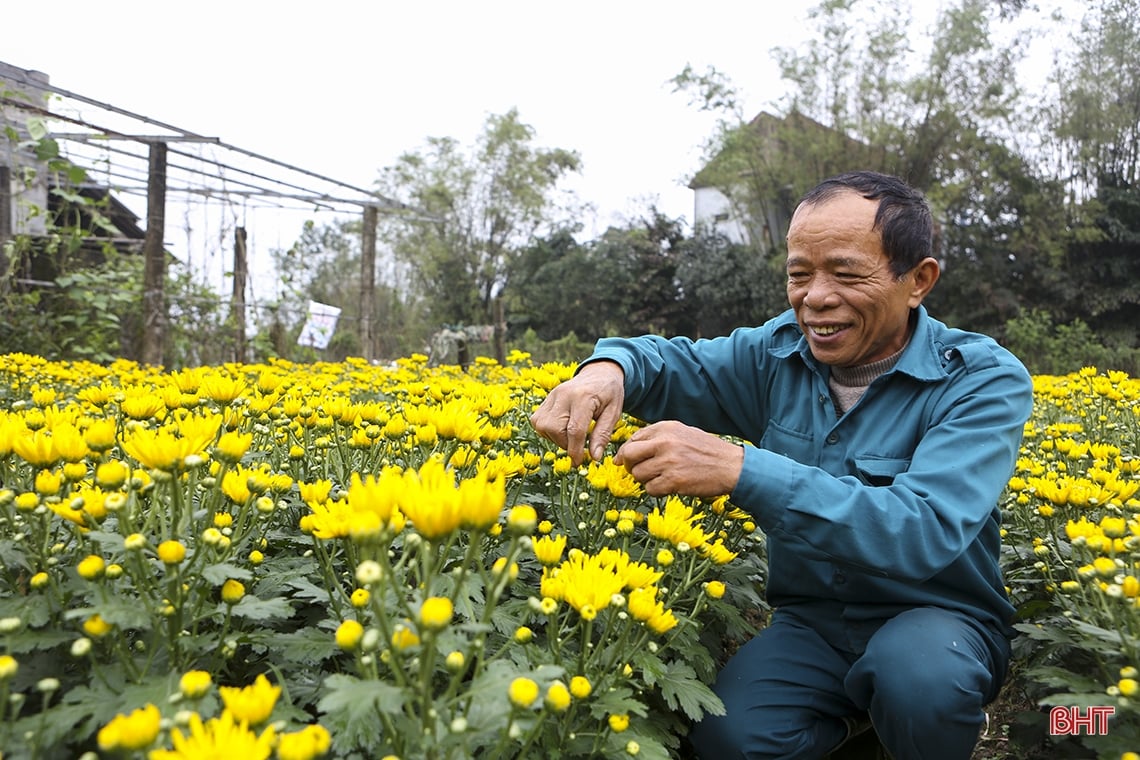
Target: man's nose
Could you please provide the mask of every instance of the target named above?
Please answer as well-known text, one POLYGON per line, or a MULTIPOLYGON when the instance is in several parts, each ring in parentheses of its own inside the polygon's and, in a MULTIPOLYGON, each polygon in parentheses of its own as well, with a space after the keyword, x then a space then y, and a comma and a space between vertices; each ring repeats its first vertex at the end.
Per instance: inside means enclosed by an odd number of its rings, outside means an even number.
POLYGON ((812 309, 821 309, 834 304, 835 286, 830 277, 813 277, 805 292, 804 299, 804 304, 812 309))

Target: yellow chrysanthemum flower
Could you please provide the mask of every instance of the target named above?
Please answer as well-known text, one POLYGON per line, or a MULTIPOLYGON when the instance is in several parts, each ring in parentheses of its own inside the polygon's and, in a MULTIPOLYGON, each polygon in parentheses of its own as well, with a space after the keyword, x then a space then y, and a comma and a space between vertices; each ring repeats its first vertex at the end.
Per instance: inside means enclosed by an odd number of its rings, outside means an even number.
POLYGON ((23 434, 12 439, 11 444, 12 451, 26 462, 40 469, 47 469, 53 467, 60 461, 61 457, 55 448, 53 436, 48 432, 41 430, 31 431, 25 430, 23 434))
POLYGON ((187 551, 186 547, 180 542, 176 540, 168 540, 161 543, 157 548, 157 556, 165 565, 176 565, 182 562, 185 558, 187 551))
POLYGON ((705 584, 705 592, 711 599, 721 599, 724 595, 726 590, 725 583, 715 580, 705 584))
POLYGON ((106 562, 102 556, 93 554, 87 556, 78 563, 77 570, 79 576, 87 580, 95 580, 103 577, 106 566, 106 562))
POLYGON ((352 651, 359 645, 364 633, 364 628, 361 623, 353 619, 348 619, 343 621, 338 627, 335 634, 335 640, 338 647, 343 650, 348 651, 352 651))
POLYGON ((277 747, 277 760, 314 760, 325 755, 331 747, 331 736, 327 729, 319 725, 309 725, 299 731, 279 735, 277 747))
POLYGON ((517 677, 510 684, 508 690, 508 698, 512 705, 522 709, 526 709, 533 705, 539 695, 540 690, 538 684, 532 679, 525 677, 517 677))
POLYGON ((10 655, 0 655, 0 683, 9 680, 15 676, 19 668, 19 664, 17 660, 10 655))
POLYGON ((459 492, 454 476, 438 458, 430 458, 416 471, 406 471, 403 476, 403 487, 398 501, 402 512, 412 523, 418 533, 427 539, 433 541, 445 538, 460 527, 463 517, 459 492))
POLYGON ((85 633, 92 638, 96 639, 104 637, 112 630, 113 626, 102 618, 100 614, 94 614, 86 619, 82 626, 85 633))
POLYGON ((231 464, 236 464, 240 462, 252 444, 253 434, 234 431, 228 431, 221 436, 214 448, 214 456, 219 460, 231 464))
POLYGON ((571 693, 565 684, 557 680, 549 686, 544 701, 545 706, 553 712, 560 713, 568 709, 571 703, 571 693))
POLYGON ((596 490, 607 490, 614 496, 618 498, 635 498, 641 496, 644 492, 641 486, 624 466, 614 464, 612 457, 606 456, 602 462, 591 462, 587 470, 587 480, 596 490))
POLYGON ((620 733, 625 731, 628 729, 630 722, 630 718, 628 714, 611 714, 608 718, 608 724, 611 730, 616 733, 620 733))
POLYGON ((247 721, 237 718, 228 708, 219 716, 204 723, 199 715, 193 714, 189 717, 188 734, 177 728, 171 730, 172 750, 162 749, 150 751, 147 760, 204 760, 208 758, 240 758, 244 760, 268 760, 273 750, 276 740, 275 728, 267 727, 259 736, 249 729, 247 721))
POLYGON ((243 687, 219 687, 218 692, 227 711, 237 719, 251 726, 257 726, 263 723, 270 717, 282 690, 280 686, 272 685, 264 674, 258 676, 253 684, 243 687))
POLYGON ((567 534, 540 537, 532 542, 532 549, 539 563, 545 566, 553 566, 560 562, 568 540, 567 534))
POLYGON ((126 715, 120 713, 107 724, 100 729, 97 735, 97 742, 100 749, 106 751, 131 752, 145 749, 153 744, 159 733, 161 722, 161 714, 156 706, 149 703, 142 708, 137 709, 126 715))
POLYGON ((227 579, 222 587, 220 594, 223 602, 228 605, 236 605, 245 595, 245 586, 240 581, 233 579, 227 579))
POLYGON ((201 670, 193 670, 185 672, 180 679, 179 686, 181 695, 188 699, 198 699, 204 696, 212 686, 212 680, 211 676, 208 672, 201 670))
POLYGON ((666 501, 664 509, 656 508, 647 516, 646 527, 650 535, 660 540, 666 541, 675 546, 685 544, 694 549, 703 545, 707 540, 707 535, 699 524, 705 515, 696 513, 694 509, 675 496, 669 496, 666 501))
POLYGON ((431 597, 423 601, 419 615, 419 622, 422 630, 437 631, 444 629, 450 624, 453 614, 453 605, 450 599, 446 597, 431 597))

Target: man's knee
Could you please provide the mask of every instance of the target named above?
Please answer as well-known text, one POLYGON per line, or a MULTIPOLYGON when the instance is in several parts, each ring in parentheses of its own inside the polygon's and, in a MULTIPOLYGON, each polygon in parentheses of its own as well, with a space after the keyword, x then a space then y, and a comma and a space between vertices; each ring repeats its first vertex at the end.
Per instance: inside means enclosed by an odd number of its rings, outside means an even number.
POLYGON ((886 624, 873 636, 864 653, 849 673, 846 688, 857 705, 870 707, 866 699, 872 693, 897 705, 902 710, 932 707, 936 710, 955 707, 980 709, 999 691, 1006 667, 1009 650, 955 613, 933 608, 919 608, 902 614, 886 624))
POLYGON ((888 623, 873 636, 867 648, 848 675, 845 686, 854 703, 870 711, 878 733, 895 758, 968 758, 985 718, 983 706, 997 693, 1007 663, 1001 645, 958 615, 943 610, 911 610, 888 623))

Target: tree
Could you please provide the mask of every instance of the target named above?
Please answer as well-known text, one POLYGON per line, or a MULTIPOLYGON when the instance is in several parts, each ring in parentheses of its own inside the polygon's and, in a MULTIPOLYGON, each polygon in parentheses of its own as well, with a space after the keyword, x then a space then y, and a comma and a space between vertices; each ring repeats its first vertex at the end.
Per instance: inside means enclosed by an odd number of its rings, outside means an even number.
POLYGON ((651 206, 644 216, 621 227, 611 227, 594 241, 576 242, 573 228, 564 228, 524 249, 511 270, 505 296, 512 335, 517 337, 523 330, 532 329, 541 340, 551 341, 571 334, 588 343, 607 336, 647 333, 674 335, 690 331, 691 315, 686 313, 678 290, 677 271, 685 241, 682 222, 667 217, 651 206))
POLYGON ((785 286, 786 278, 781 257, 759 255, 750 247, 734 244, 724 237, 705 230, 699 230, 684 244, 684 253, 676 270, 682 297, 681 304, 692 320, 690 336, 707 337, 726 334, 737 327, 760 324, 788 307, 785 286))
POLYGON ((1140 185, 1140 0, 1101 0, 1090 5, 1073 40, 1069 61, 1059 60, 1054 79, 1059 91, 1059 97, 1043 115, 1050 122, 1056 147, 1056 173, 1068 181, 1072 201, 1079 202, 1094 199, 1102 182, 1117 188, 1140 185))
POLYGON ((383 170, 377 184, 384 193, 423 211, 422 215, 393 215, 381 221, 381 237, 387 240, 396 258, 408 265, 414 286, 425 299, 431 319, 438 324, 478 324, 492 321, 492 300, 505 286, 509 272, 525 246, 541 231, 553 229, 558 181, 581 167, 578 154, 570 150, 534 147, 535 129, 521 122, 516 109, 502 115, 490 116, 472 151, 466 153, 454 138, 429 138, 425 150, 403 154, 394 165, 383 170))
POLYGON ((618 260, 597 255, 597 249, 592 242, 580 243, 574 237, 575 229, 565 228, 536 240, 522 252, 511 272, 504 296, 507 304, 507 317, 512 337, 531 329, 542 341, 553 341, 569 335, 588 341, 620 332, 624 325, 627 295, 637 284, 626 280, 628 269, 618 260))
MULTIPOLYGON (((310 300, 340 308, 342 312, 324 358, 338 359, 362 353, 359 331, 360 304, 355 295, 360 292, 361 242, 361 220, 349 218, 322 225, 306 222, 296 243, 290 249, 275 252, 282 288, 278 301, 271 306, 269 325, 262 339, 276 355, 290 355, 296 352, 294 341, 306 317, 310 300)), ((427 323, 422 302, 417 302, 401 278, 407 274, 389 258, 379 263, 382 270, 376 280, 373 325, 379 356, 395 357, 422 350, 427 345, 432 329, 427 323)))

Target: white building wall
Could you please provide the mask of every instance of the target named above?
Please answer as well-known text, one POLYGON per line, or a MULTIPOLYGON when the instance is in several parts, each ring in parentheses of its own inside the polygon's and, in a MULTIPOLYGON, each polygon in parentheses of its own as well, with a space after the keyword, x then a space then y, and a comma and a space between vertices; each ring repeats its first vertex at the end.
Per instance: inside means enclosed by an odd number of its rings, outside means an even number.
POLYGON ((702 187, 694 189, 694 226, 710 229, 722 235, 732 243, 744 245, 750 243, 750 236, 747 228, 735 214, 730 201, 721 191, 712 187, 702 187))
MULTIPOLYGON (((27 126, 29 118, 35 116, 26 110, 5 104, 0 110, 0 128, 6 132, 11 128, 18 137, 17 141, 6 138, 0 139, 0 165, 8 168, 9 180, 8 193, 0 193, 10 205, 8 218, 12 225, 11 233, 39 235, 46 234, 46 213, 48 206, 48 181, 46 168, 29 147, 20 145, 30 139, 27 126)), ((43 87, 49 84, 49 77, 41 72, 23 69, 0 62, 0 94, 7 98, 26 102, 39 108, 46 108, 48 104, 48 91, 43 87)))

